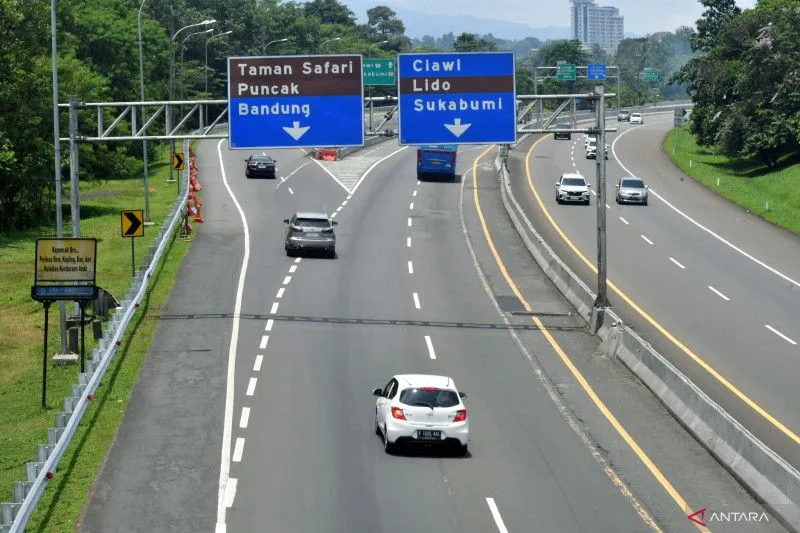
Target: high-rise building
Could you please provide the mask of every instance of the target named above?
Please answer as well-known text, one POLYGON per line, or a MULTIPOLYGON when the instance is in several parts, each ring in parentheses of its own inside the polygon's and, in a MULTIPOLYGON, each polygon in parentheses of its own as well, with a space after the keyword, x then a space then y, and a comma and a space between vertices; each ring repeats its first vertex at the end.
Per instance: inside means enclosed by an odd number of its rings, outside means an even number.
POLYGON ((588 46, 598 45, 607 52, 613 54, 619 44, 624 38, 624 23, 623 18, 618 9, 610 6, 599 6, 592 0, 570 0, 571 6, 571 18, 572 38, 588 46))

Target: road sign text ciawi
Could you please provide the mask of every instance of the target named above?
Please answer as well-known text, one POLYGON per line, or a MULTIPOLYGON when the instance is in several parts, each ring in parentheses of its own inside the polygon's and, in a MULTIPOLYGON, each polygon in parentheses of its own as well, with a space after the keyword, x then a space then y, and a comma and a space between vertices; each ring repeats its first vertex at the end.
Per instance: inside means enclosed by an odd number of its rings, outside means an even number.
MULTIPOLYGON (((488 99, 470 100, 462 98, 456 100, 441 98, 430 101, 424 101, 420 99, 415 99, 413 107, 415 111, 461 111, 472 110, 476 111, 485 110, 489 111, 502 110, 502 97, 488 99)), ((440 61, 425 59, 417 59, 412 62, 413 72, 427 74, 461 72, 461 58, 453 60, 440 61)), ((412 78, 412 91, 421 93, 434 92, 446 92, 451 90, 452 86, 450 81, 437 78, 412 78)))

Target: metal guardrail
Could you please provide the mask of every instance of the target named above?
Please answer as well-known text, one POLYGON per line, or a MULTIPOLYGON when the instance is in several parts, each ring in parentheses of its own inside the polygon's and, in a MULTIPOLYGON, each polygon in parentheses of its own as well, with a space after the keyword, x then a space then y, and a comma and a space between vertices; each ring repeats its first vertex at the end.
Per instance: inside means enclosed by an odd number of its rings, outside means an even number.
MULTIPOLYGON (((90 402, 120 344, 129 324, 147 291, 149 282, 174 231, 180 222, 182 214, 182 207, 187 203, 190 165, 186 165, 180 184, 179 195, 169 215, 161 227, 155 242, 147 252, 144 266, 137 271, 130 288, 114 313, 105 336, 99 341, 86 365, 86 372, 79 374, 79 380, 72 388, 72 394, 64 399, 64 411, 56 413, 55 427, 47 429, 47 444, 38 444, 36 460, 26 464, 27 480, 14 482, 14 503, 0 503, 0 533, 22 533, 50 480, 57 476, 57 467, 84 415, 90 402)), ((184 153, 188 153, 189 140, 184 140, 184 153)))

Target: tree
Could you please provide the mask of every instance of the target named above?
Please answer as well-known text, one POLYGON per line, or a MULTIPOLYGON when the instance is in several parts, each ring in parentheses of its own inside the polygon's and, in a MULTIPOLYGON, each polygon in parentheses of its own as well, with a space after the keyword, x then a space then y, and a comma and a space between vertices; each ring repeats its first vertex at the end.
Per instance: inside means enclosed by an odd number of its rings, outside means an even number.
POLYGON ((304 10, 307 15, 319 19, 322 23, 335 24, 340 24, 346 26, 355 26, 355 15, 348 7, 340 3, 336 0, 313 0, 305 4, 304 10))
POLYGON ((455 40, 453 44, 453 49, 458 52, 492 51, 496 50, 496 47, 495 43, 471 33, 461 33, 455 40))
POLYGON ((741 13, 741 9, 736 6, 735 0, 700 0, 700 2, 706 9, 696 23, 697 29, 697 33, 692 36, 691 42, 693 51, 707 52, 713 48, 717 42, 717 40, 729 22, 741 13))

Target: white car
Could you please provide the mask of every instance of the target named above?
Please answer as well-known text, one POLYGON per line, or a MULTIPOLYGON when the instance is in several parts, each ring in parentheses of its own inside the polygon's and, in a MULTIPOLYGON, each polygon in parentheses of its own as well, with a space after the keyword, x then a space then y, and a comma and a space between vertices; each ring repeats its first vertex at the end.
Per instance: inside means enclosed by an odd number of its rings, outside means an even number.
POLYGON ((464 392, 459 392, 453 380, 447 376, 414 374, 394 375, 384 388, 375 388, 373 394, 377 396, 375 412, 375 429, 377 434, 383 438, 385 451, 390 454, 397 445, 406 444, 441 445, 456 445, 462 454, 466 455, 468 450, 469 430, 469 422, 466 408, 462 401, 466 396, 464 392))
POLYGON ((590 205, 590 193, 589 191, 590 185, 584 177, 579 174, 567 173, 562 175, 556 183, 556 203, 561 204, 567 202, 578 202, 586 205, 590 205))
POLYGON ((632 113, 630 116, 629 123, 632 124, 644 124, 644 122, 643 117, 641 113, 632 113))

